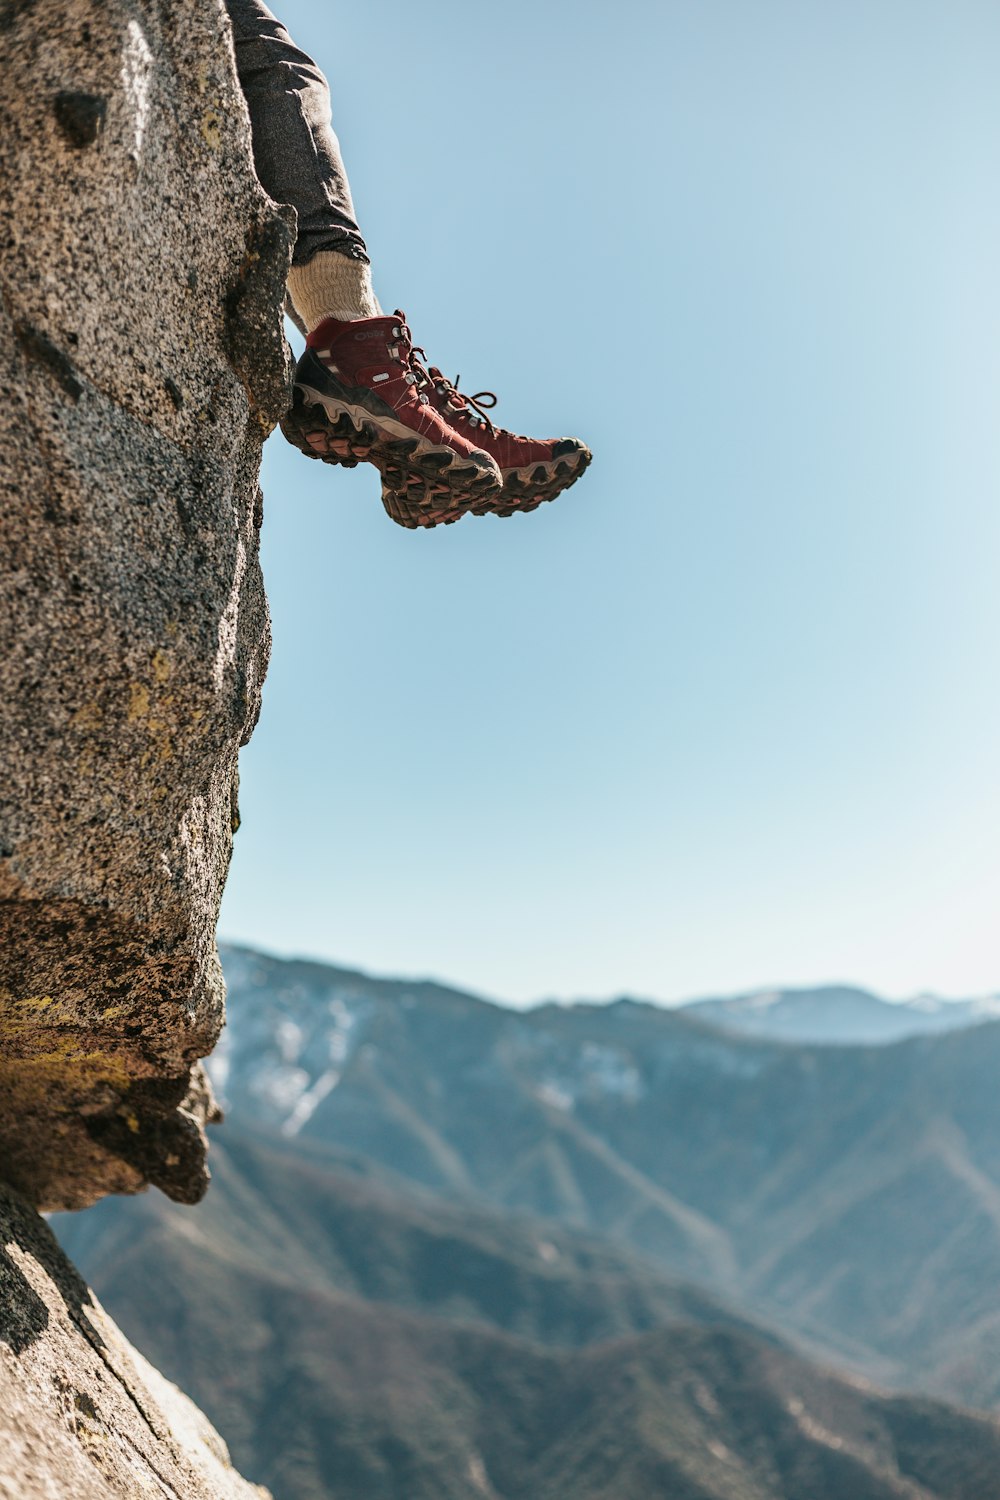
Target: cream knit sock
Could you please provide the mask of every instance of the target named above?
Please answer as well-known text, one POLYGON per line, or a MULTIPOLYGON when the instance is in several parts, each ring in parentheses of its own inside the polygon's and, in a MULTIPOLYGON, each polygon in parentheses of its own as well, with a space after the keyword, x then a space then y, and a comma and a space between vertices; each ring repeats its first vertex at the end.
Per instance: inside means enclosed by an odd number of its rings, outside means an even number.
POLYGON ((304 265, 292 267, 288 279, 288 292, 293 306, 309 333, 328 317, 345 321, 383 316, 383 312, 373 292, 370 265, 365 261, 335 252, 319 252, 304 265))

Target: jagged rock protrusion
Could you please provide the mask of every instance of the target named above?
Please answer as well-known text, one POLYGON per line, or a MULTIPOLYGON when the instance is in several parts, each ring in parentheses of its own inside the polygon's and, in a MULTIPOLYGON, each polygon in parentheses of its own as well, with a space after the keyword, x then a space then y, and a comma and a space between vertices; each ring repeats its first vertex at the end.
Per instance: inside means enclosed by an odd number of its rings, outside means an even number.
POLYGON ((0 1500, 147 1500, 267 1500, 266 1492, 245 1482, 232 1467, 225 1444, 197 1408, 147 1364, 126 1341, 62 1253, 45 1223, 16 1194, 0 1190, 0 1500))
POLYGON ((3 63, 0 73, 0 557, 0 1080, 0 1173, 40 1208, 78 1207, 108 1192, 134 1191, 151 1182, 185 1202, 198 1198, 206 1183, 204 1124, 215 1108, 196 1062, 212 1048, 223 1022, 223 987, 213 936, 235 823, 237 752, 255 724, 270 637, 258 559, 260 445, 287 402, 289 367, 280 314, 290 242, 287 220, 257 185, 222 0, 35 0, 0 3, 3 63))

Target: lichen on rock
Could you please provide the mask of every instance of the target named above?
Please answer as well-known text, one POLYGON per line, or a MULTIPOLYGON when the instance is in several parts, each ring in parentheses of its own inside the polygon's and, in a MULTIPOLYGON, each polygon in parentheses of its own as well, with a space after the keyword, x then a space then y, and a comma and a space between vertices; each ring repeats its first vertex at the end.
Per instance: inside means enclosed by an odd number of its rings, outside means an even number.
POLYGON ((223 1021, 224 993, 214 930, 237 818, 237 752, 256 722, 270 639, 258 558, 260 445, 287 403, 290 370, 280 311, 292 235, 287 215, 264 195, 253 172, 249 130, 221 0, 0 0, 0 221, 0 694, 0 1175, 41 1208, 70 1208, 154 1182, 180 1201, 195 1201, 206 1185, 204 1125, 215 1109, 198 1061, 212 1049, 223 1021))

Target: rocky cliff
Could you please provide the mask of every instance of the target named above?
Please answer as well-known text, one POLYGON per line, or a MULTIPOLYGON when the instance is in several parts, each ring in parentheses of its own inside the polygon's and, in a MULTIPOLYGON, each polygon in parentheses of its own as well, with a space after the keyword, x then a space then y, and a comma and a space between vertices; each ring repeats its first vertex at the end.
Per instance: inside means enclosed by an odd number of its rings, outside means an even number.
POLYGON ((268 650, 268 619, 258 562, 260 445, 286 403, 288 365, 279 312, 291 240, 286 220, 257 184, 222 0, 0 0, 0 192, 0 446, 2 450, 0 660, 0 1174, 38 1208, 79 1207, 108 1192, 133 1192, 152 1182, 177 1200, 196 1201, 206 1185, 204 1125, 215 1109, 198 1060, 212 1049, 223 1022, 223 988, 213 933, 237 820, 237 751, 255 725, 268 650))
POLYGON ((132 1352, 53 1242, 34 1209, 70 1208, 154 1184, 183 1203, 197 1201, 207 1184, 205 1125, 217 1112, 201 1064, 223 1026, 224 994, 214 931, 237 819, 237 754, 256 721, 270 635, 258 560, 260 446, 286 404, 290 369, 280 316, 293 226, 257 185, 223 0, 0 0, 0 695, 0 1178, 17 1191, 0 1188, 0 1497, 172 1496, 176 1500, 234 1500, 255 1493, 230 1469, 224 1446, 197 1411, 132 1352))
POLYGON ((266 1492, 246 1483, 232 1468, 226 1446, 199 1411, 132 1349, 63 1255, 46 1225, 16 1194, 0 1191, 0 1500, 224 1500, 267 1500, 266 1492))

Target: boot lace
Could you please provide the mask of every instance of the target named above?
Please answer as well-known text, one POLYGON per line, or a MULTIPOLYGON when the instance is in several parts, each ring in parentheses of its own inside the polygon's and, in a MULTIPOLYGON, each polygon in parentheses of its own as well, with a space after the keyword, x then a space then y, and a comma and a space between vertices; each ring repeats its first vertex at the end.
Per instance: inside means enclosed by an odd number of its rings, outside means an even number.
POLYGON ((505 431, 497 426, 486 413, 497 405, 498 399, 494 392, 482 391, 470 396, 459 390, 460 376, 456 375, 455 382, 450 381, 434 366, 427 373, 439 395, 443 396, 454 409, 473 427, 484 426, 494 435, 499 436, 505 431))
POLYGON ((394 314, 396 321, 392 331, 393 342, 389 345, 389 356, 407 368, 403 378, 406 384, 417 387, 418 398, 422 404, 428 404, 429 400, 425 388, 429 383, 429 375, 421 363, 416 357, 417 353, 424 354, 424 350, 415 348, 412 339, 412 334, 403 312, 397 308, 394 314))
POLYGON ((486 413, 497 405, 498 399, 494 392, 482 391, 470 396, 458 390, 460 375, 452 382, 437 368, 426 364, 426 350, 412 343, 412 336, 403 314, 398 308, 394 314, 397 323, 393 330, 394 344, 390 346, 391 356, 407 366, 406 382, 417 387, 419 399, 425 405, 430 400, 426 390, 433 389, 448 402, 449 406, 473 427, 484 426, 494 435, 501 436, 504 430, 497 427, 486 413))

